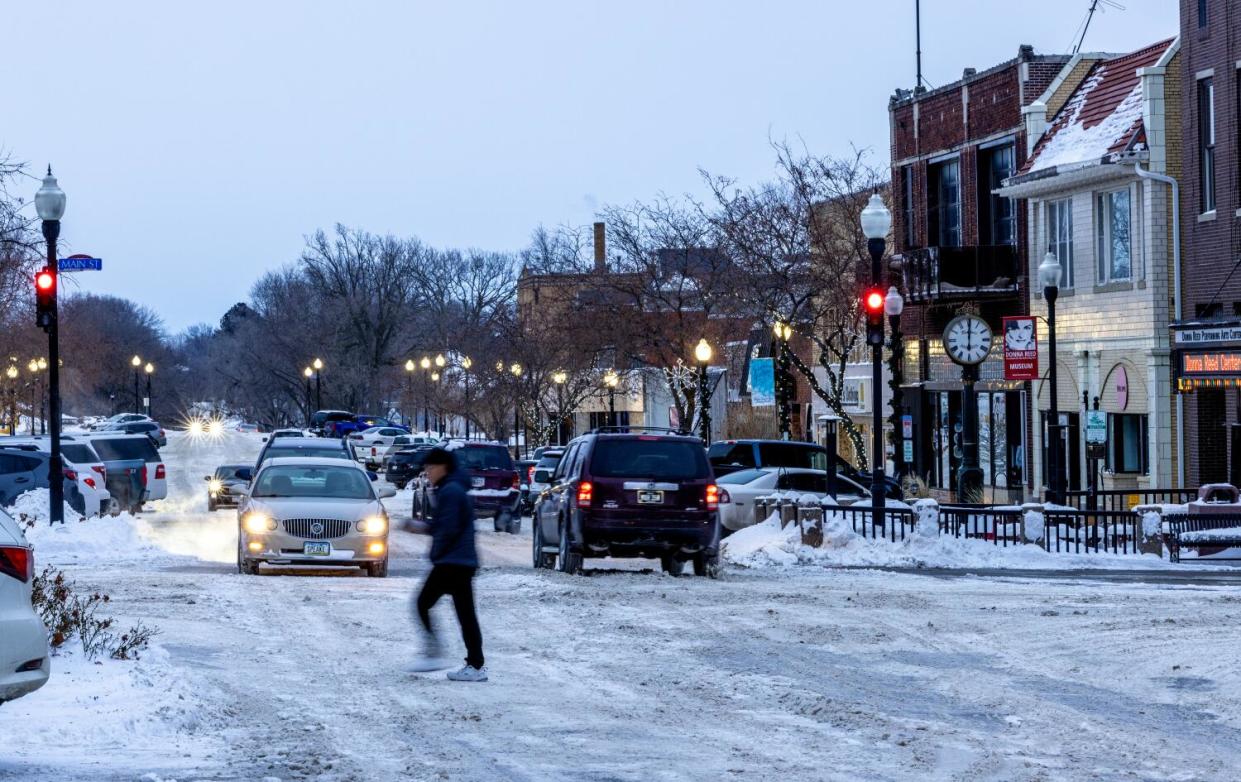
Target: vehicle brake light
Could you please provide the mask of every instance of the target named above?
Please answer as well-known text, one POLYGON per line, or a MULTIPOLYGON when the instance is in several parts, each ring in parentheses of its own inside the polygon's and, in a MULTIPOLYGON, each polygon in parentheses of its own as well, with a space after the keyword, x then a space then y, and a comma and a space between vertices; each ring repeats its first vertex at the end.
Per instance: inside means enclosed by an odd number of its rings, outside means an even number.
POLYGON ((527 482, 531 484, 534 482, 534 477, 535 467, 533 466, 528 467, 527 482))
POLYGON ((140 469, 139 473, 140 477, 141 485, 145 487, 148 481, 148 473, 147 466, 144 464, 140 469))
POLYGON ((579 483, 577 493, 577 503, 579 507, 585 508, 591 505, 593 493, 593 485, 587 481, 583 481, 579 483))
POLYGON ((64 477, 72 481, 76 481, 78 476, 77 477, 77 472, 71 469, 64 469, 63 472, 64 477))
POLYGON ((166 469, 164 464, 158 464, 156 468, 155 475, 155 479, 162 480, 166 478, 166 469))
POLYGON ((376 457, 377 453, 377 448, 372 446, 371 451, 371 455, 376 457))
POLYGON ((641 435, 636 439, 644 441, 657 441, 659 438, 655 436, 647 435, 641 435))
POLYGON ((515 471, 512 478, 512 488, 519 489, 521 484, 520 477, 520 473, 515 471))
POLYGON ((718 502, 724 504, 731 503, 731 498, 728 492, 724 489, 720 489, 718 496, 718 502))
POLYGON ((718 509, 719 499, 719 489, 717 485, 713 484, 706 485, 706 505, 708 510, 714 510, 718 509))
POLYGON ((84 479, 84 483, 91 488, 96 488, 96 484, 93 478, 88 477, 84 479))
POLYGON ((0 546, 0 573, 13 577, 23 582, 27 582, 33 577, 34 567, 33 551, 27 547, 7 546, 0 546))
POLYGON ((106 467, 102 465, 94 465, 91 469, 96 472, 100 475, 101 480, 106 481, 106 467))

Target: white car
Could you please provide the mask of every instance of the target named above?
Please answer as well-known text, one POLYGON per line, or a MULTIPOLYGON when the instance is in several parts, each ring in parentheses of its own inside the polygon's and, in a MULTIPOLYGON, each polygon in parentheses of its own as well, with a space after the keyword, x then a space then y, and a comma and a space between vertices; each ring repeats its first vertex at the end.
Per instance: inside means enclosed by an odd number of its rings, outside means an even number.
POLYGON ((33 553, 19 525, 4 511, 0 509, 0 703, 18 698, 42 687, 50 676, 50 662, 47 630, 32 606, 32 583, 35 571, 33 553))
MULTIPOLYGON (((754 514, 754 502, 757 498, 779 492, 789 492, 827 497, 827 471, 805 468, 772 468, 743 469, 718 478, 720 523, 727 530, 736 531, 757 523, 754 514)), ((836 474, 837 498, 840 504, 848 504, 870 495, 868 490, 842 475, 836 474)))
POLYGON ((149 416, 137 413, 120 413, 104 419, 99 420, 91 424, 89 428, 93 431, 102 430, 114 425, 138 422, 145 422, 153 420, 149 416))
MULTIPOLYGON (((66 434, 62 437, 61 448, 65 477, 73 481, 83 500, 82 514, 87 517, 96 517, 111 510, 111 497, 106 487, 106 470, 102 461, 84 438, 66 434)), ((11 437, 0 440, 3 445, 11 447, 27 447, 43 453, 50 453, 50 435, 33 435, 26 437, 11 437)))
POLYGON ((376 469, 382 464, 389 451, 394 445, 409 446, 416 439, 403 429, 394 427, 378 426, 348 435, 349 444, 353 447, 357 461, 366 465, 368 469, 376 469))
POLYGON ((140 460, 145 462, 146 471, 142 502, 166 499, 167 495, 166 467, 160 454, 150 437, 140 434, 124 434, 109 432, 95 432, 81 437, 90 444, 103 462, 140 460))
POLYGON ((541 494, 550 487, 550 480, 551 476, 564 453, 564 449, 560 448, 544 450, 535 466, 530 473, 529 492, 530 502, 532 506, 541 494))
POLYGON ((265 460, 249 486, 242 489, 243 497, 238 509, 238 569, 243 574, 256 575, 261 563, 309 566, 358 566, 374 577, 387 576, 389 520, 381 499, 396 495, 391 485, 374 485, 364 470, 353 462, 323 457, 284 457, 265 460))

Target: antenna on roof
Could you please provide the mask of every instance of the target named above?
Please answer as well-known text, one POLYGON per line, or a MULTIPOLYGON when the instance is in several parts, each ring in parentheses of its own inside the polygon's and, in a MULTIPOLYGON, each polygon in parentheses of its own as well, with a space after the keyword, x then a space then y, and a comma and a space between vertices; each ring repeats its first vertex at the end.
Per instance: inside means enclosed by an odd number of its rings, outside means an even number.
POLYGON ((1106 8, 1111 8, 1122 11, 1125 10, 1125 6, 1114 0, 1091 0, 1089 8, 1087 12, 1083 23, 1080 28, 1081 32, 1076 44, 1072 50, 1072 54, 1077 55, 1080 50, 1094 14, 1098 10, 1106 10, 1106 8))

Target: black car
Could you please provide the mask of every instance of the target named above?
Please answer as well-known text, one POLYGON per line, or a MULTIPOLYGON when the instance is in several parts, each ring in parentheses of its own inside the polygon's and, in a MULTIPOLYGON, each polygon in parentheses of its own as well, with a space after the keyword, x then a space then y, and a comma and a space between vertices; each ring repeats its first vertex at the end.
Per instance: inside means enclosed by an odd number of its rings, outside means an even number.
POLYGON ((515 463, 518 470, 520 483, 521 505, 521 513, 525 515, 529 514, 534 500, 531 496, 531 483, 533 479, 535 468, 537 464, 537 460, 519 460, 515 463))
POLYGON ((154 421, 139 421, 114 424, 103 431, 123 432, 127 434, 146 434, 159 447, 167 447, 166 433, 160 424, 154 421))
POLYGON ((693 562, 694 574, 715 577, 719 569, 718 551, 721 532, 718 514, 718 489, 701 439, 673 432, 625 431, 608 427, 572 440, 551 477, 551 486, 539 499, 534 513, 532 550, 534 567, 545 568, 556 562, 563 573, 578 573, 586 557, 658 557, 665 572, 679 576, 686 562, 693 562))
MULTIPOLYGON (((708 457, 717 478, 739 470, 772 467, 802 468, 827 470, 828 454, 826 447, 808 442, 777 440, 743 439, 720 441, 712 444, 708 450, 708 457)), ((838 473, 863 486, 870 487, 872 480, 871 474, 861 472, 844 458, 836 455, 836 469, 838 473)), ((904 495, 898 480, 891 476, 885 476, 886 498, 904 500, 904 495)))
POLYGON ((389 455, 385 460, 384 467, 386 479, 402 490, 421 473, 426 456, 435 447, 426 445, 407 447, 389 455))
POLYGON ((252 465, 246 464, 233 464, 218 466, 213 474, 204 478, 208 483, 208 492, 207 505, 209 511, 214 511, 218 507, 224 505, 236 506, 241 499, 237 489, 244 489, 248 484, 247 474, 252 465))
POLYGON ((319 436, 324 436, 328 424, 340 421, 352 420, 354 416, 352 412, 337 410, 320 410, 313 413, 308 427, 310 431, 319 436))

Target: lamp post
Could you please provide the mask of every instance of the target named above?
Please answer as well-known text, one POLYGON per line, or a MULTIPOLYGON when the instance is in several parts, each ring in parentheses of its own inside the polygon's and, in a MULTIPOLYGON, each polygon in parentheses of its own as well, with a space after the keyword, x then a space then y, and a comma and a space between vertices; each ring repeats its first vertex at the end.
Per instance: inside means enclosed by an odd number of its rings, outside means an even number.
POLYGON ((9 418, 9 435, 16 435, 17 417, 17 409, 16 405, 17 391, 17 379, 19 375, 19 371, 16 364, 11 364, 7 369, 5 373, 10 385, 9 391, 10 395, 9 418))
POLYGON ((1049 248, 1038 269, 1038 280, 1042 286, 1048 308, 1049 388, 1050 409, 1047 430, 1047 466, 1048 470, 1046 500, 1056 504, 1063 504, 1065 483, 1062 456, 1063 441, 1058 409, 1055 308, 1062 271, 1062 267, 1054 253, 1049 248))
MULTIPOLYGON (((519 389, 515 388, 513 398, 513 431, 514 451, 516 458, 520 458, 520 453, 521 443, 519 434, 520 430, 519 400, 520 394, 519 389)), ((515 382, 519 382, 524 370, 521 364, 514 362, 509 367, 509 372, 513 375, 516 380, 515 382)))
POLYGON ((322 371, 325 365, 321 359, 315 358, 311 364, 315 372, 315 391, 316 409, 323 409, 321 390, 321 381, 322 371))
POLYGON ((155 370, 153 363, 147 362, 144 367, 146 378, 146 415, 151 418, 152 406, 152 376, 155 370))
POLYGON ((568 378, 567 373, 563 370, 558 370, 552 376, 552 380, 555 385, 557 397, 556 442, 557 445, 563 445, 563 431, 564 409, 563 390, 568 378))
POLYGON ((890 401, 894 472, 898 479, 905 473, 904 462, 901 419, 902 414, 901 363, 903 356, 903 346, 900 329, 900 318, 903 311, 904 301, 897 287, 893 285, 888 288, 884 303, 884 311, 888 318, 891 333, 890 337, 889 378, 891 397, 890 401))
POLYGON ((826 488, 827 494, 835 499, 837 495, 836 483, 838 444, 838 431, 839 417, 830 412, 824 418, 825 441, 824 445, 827 452, 827 483, 826 488))
POLYGON ((609 400, 609 426, 616 427, 615 390, 619 383, 619 376, 614 369, 609 369, 604 377, 604 384, 608 388, 609 400))
POLYGON ((777 357, 775 373, 775 381, 781 439, 786 440, 791 439, 791 428, 789 376, 788 366, 789 362, 788 343, 793 333, 791 325, 777 320, 774 330, 777 341, 777 357))
POLYGON ((465 439, 468 441, 471 437, 471 403, 470 372, 473 361, 467 356, 461 360, 461 366, 463 370, 463 374, 465 401, 464 407, 465 429, 465 439))
MULTIPOLYGON (((442 412, 437 402, 435 410, 434 420, 436 428, 437 434, 442 435, 444 427, 442 412)), ((441 378, 441 374, 437 371, 433 371, 430 376, 432 386, 437 386, 441 378)), ((436 396, 439 396, 437 392, 436 396)))
POLYGON ((309 365, 303 369, 303 375, 305 379, 305 394, 306 416, 306 427, 310 428, 312 421, 312 413, 311 406, 312 402, 311 391, 311 379, 315 374, 313 369, 309 365))
MULTIPOLYGON (((403 423, 409 427, 411 432, 417 427, 411 425, 411 417, 408 410, 412 407, 416 410, 416 406, 413 403, 413 375, 417 366, 412 359, 407 359, 404 365, 407 380, 402 413, 403 423)), ((415 414, 412 418, 416 418, 416 412, 415 414)))
POLYGON ((430 433, 429 410, 429 398, 430 392, 428 382, 428 376, 431 365, 431 361, 429 357, 424 356, 419 363, 420 368, 427 372, 423 376, 422 384, 423 386, 423 431, 430 433))
POLYGON ((710 394, 708 379, 708 366, 713 354, 713 350, 705 338, 701 338, 695 348, 695 357, 699 365, 698 379, 699 423, 700 436, 704 443, 709 445, 711 441, 710 394))
POLYGON ((49 369, 51 432, 49 470, 50 522, 63 524, 63 461, 60 448, 61 426, 61 404, 59 382, 59 336, 55 278, 58 277, 57 242, 60 230, 60 220, 66 207, 66 195, 58 186, 49 166, 48 172, 35 196, 36 211, 42 223, 42 232, 47 244, 47 262, 45 272, 52 275, 53 279, 50 317, 46 326, 49 339, 48 364, 49 369))
POLYGON ((134 413, 141 413, 141 408, 139 394, 139 387, 140 371, 143 362, 140 356, 134 355, 130 361, 134 374, 134 389, 133 393, 134 403, 134 413))
MULTIPOLYGON (((883 421, 879 390, 882 383, 882 338, 872 346, 872 425, 873 429, 872 498, 872 528, 877 531, 883 527, 886 487, 884 478, 885 464, 883 441, 883 421)), ((886 247, 886 238, 891 228, 892 216, 877 193, 871 196, 860 217, 861 227, 868 241, 867 247, 871 260, 871 285, 877 288, 880 284, 882 260, 886 247)), ((880 319, 878 326, 881 335, 883 325, 880 319)))

